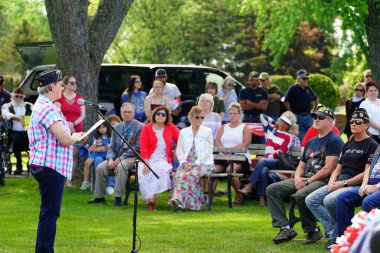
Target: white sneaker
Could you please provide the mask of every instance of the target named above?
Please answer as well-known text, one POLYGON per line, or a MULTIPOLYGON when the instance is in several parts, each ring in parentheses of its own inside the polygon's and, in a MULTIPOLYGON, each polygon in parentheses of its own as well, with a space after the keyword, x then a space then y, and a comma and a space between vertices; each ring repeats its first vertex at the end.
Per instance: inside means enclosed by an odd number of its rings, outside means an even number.
POLYGON ((81 184, 80 190, 84 191, 91 187, 91 183, 88 181, 83 181, 82 186, 81 184))
POLYGON ((110 186, 109 185, 106 189, 106 191, 109 195, 113 195, 114 193, 114 188, 110 186))

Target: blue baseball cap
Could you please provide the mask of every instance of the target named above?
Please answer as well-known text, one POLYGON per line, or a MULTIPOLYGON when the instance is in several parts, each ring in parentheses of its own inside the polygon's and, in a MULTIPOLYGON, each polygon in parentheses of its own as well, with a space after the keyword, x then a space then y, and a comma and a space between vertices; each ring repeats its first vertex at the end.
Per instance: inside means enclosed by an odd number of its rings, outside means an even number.
POLYGON ((36 75, 35 79, 39 82, 39 86, 42 87, 58 81, 62 80, 62 74, 61 70, 54 68, 53 69, 49 69, 42 72, 37 75, 36 75))

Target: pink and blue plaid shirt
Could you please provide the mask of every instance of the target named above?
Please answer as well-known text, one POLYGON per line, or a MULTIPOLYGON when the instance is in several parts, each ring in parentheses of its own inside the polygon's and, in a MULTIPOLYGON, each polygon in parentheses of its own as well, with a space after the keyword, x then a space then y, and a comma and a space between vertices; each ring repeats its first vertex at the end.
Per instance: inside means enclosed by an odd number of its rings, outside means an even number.
POLYGON ((30 159, 29 164, 34 165, 47 167, 55 170, 62 175, 71 180, 73 160, 73 150, 72 146, 64 146, 60 144, 58 140, 49 129, 56 121, 62 121, 65 129, 70 134, 70 130, 68 124, 59 108, 54 105, 48 98, 43 95, 39 95, 33 109, 28 130, 30 153, 30 159))

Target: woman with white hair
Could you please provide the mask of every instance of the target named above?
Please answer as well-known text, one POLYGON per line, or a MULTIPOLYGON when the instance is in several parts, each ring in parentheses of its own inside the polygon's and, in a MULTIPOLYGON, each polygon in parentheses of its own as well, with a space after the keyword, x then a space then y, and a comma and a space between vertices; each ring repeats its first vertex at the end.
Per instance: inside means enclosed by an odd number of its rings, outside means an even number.
MULTIPOLYGON (((221 89, 218 91, 217 96, 221 97, 223 99, 225 107, 225 111, 229 111, 228 110, 231 104, 232 103, 237 101, 237 95, 234 88, 236 87, 235 81, 231 76, 227 76, 225 79, 221 89)), ((229 114, 227 113, 225 113, 224 117, 223 122, 228 122, 230 121, 229 114)))
POLYGON ((265 156, 259 160, 254 171, 252 173, 248 179, 250 182, 242 189, 238 191, 241 193, 241 202, 243 199, 243 195, 248 195, 255 186, 259 197, 259 206, 265 206, 265 199, 268 176, 269 169, 274 169, 278 166, 279 160, 279 152, 285 153, 288 152, 292 142, 292 137, 289 132, 296 124, 296 117, 291 111, 286 111, 281 115, 274 128, 269 124, 273 122, 273 119, 264 114, 260 114, 260 119, 264 127, 266 142, 265 156))
POLYGON ((202 108, 204 115, 204 119, 202 125, 211 129, 213 137, 215 138, 217 131, 221 125, 222 120, 219 114, 214 112, 213 113, 214 101, 213 96, 207 93, 203 93, 200 97, 197 105, 202 108))

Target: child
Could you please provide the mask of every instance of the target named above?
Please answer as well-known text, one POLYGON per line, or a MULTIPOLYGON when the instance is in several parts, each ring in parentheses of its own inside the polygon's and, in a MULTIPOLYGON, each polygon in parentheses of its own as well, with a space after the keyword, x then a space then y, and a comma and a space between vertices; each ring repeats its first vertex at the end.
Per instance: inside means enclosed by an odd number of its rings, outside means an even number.
POLYGON ((107 151, 108 146, 110 142, 111 132, 111 128, 105 122, 99 126, 94 134, 93 140, 93 144, 89 148, 90 154, 86 161, 84 167, 84 180, 80 189, 84 191, 84 190, 88 189, 91 185, 89 181, 89 172, 90 168, 93 163, 95 168, 102 162, 106 159, 107 151))

